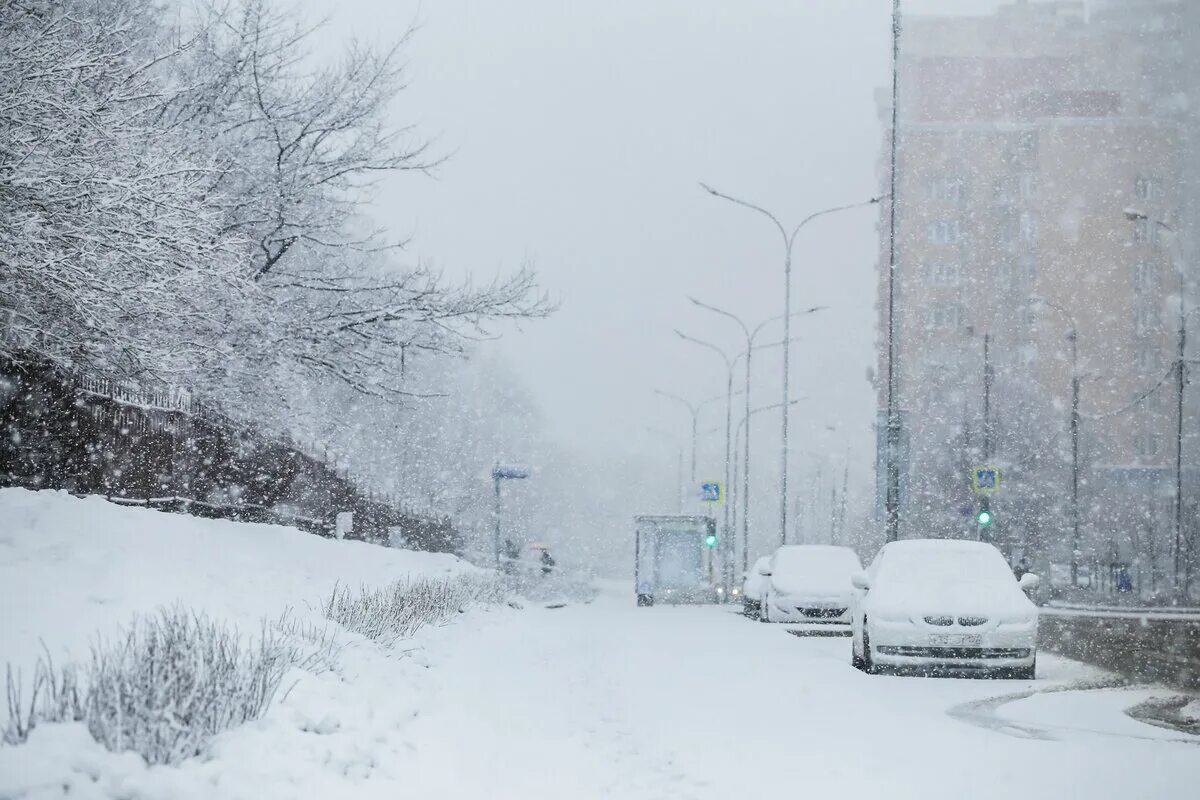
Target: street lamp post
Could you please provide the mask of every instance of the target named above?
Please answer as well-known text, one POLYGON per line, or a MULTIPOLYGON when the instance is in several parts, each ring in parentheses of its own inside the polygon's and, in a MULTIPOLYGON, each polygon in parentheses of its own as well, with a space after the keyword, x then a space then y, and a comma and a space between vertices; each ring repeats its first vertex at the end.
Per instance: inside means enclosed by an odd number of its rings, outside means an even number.
POLYGON ((495 504, 494 509, 494 555, 496 563, 498 569, 502 568, 500 540, 501 534, 501 492, 500 488, 502 480, 521 480, 529 477, 529 470, 523 467, 511 466, 503 466, 497 461, 491 473, 494 485, 495 504))
MULTIPOLYGON (((760 413, 780 408, 782 404, 776 403, 751 410, 747 409, 737 426, 734 438, 734 452, 742 450, 742 433, 744 429, 747 440, 750 435, 752 417, 760 413)), ((749 527, 747 517, 749 505, 743 501, 742 538, 741 556, 743 572, 748 570, 749 527)), ((744 469, 741 483, 737 485, 737 496, 744 501, 745 497, 749 492, 749 472, 744 469)), ((792 399, 788 405, 795 405, 807 398, 802 397, 792 399)), ((748 459, 749 448, 742 451, 748 459)), ((733 525, 736 527, 736 517, 733 525)))
POLYGON ((1072 451, 1071 484, 1072 521, 1070 576, 1072 591, 1078 586, 1078 579, 1080 536, 1079 481, 1080 398, 1080 376, 1078 368, 1078 328, 1074 316, 1064 307, 1040 298, 1036 302, 1061 313, 1067 320, 1070 326, 1067 339, 1071 344, 1071 395, 1070 435, 1072 451))
MULTIPOLYGON (((750 416, 751 378, 751 365, 752 353, 756 348, 754 343, 758 335, 767 324, 782 319, 779 315, 762 321, 751 331, 743 320, 730 312, 702 302, 693 297, 688 299, 697 306, 731 319, 741 328, 746 341, 746 348, 743 354, 746 360, 744 397, 745 401, 745 415, 750 416)), ((742 550, 743 572, 748 570, 748 549, 746 543, 749 537, 749 511, 750 437, 750 432, 747 428, 742 459, 742 527, 743 548, 742 550)), ((799 316, 811 314, 826 308, 825 306, 815 306, 790 316, 799 316)), ((777 404, 771 408, 782 406, 777 404)))
MULTIPOLYGON (((729 490, 731 471, 731 452, 733 380, 735 362, 723 349, 712 343, 695 338, 676 330, 675 334, 682 339, 710 350, 720 356, 726 367, 726 412, 725 435, 724 476, 725 491, 729 490)), ((730 504, 727 497, 723 505, 723 522, 725 546, 721 548, 731 556, 733 552, 730 528, 730 504)), ((727 557, 723 566, 725 582, 728 586, 732 573, 731 557, 727 557)))
POLYGON ((814 219, 841 211, 878 204, 882 198, 874 197, 867 201, 825 209, 811 214, 803 219, 789 232, 774 214, 762 207, 723 193, 701 182, 701 187, 711 195, 759 213, 771 221, 781 236, 784 246, 784 311, 782 317, 784 325, 782 364, 781 443, 780 528, 781 541, 786 539, 788 494, 788 455, 789 451, 788 430, 789 411, 788 402, 790 387, 790 349, 788 345, 790 338, 792 253, 795 240, 801 229, 814 219))

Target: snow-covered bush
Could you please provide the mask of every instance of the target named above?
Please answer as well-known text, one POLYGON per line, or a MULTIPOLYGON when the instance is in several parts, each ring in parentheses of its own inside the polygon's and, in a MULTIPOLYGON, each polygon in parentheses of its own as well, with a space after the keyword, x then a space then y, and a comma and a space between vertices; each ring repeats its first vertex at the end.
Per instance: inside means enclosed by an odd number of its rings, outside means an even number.
POLYGON ((322 605, 325 616, 348 630, 387 645, 411 636, 426 625, 442 623, 473 605, 500 602, 505 596, 504 587, 496 577, 489 575, 465 575, 446 578, 407 578, 380 588, 361 588, 355 591, 347 587, 337 587, 322 605))
POLYGON ((274 626, 265 625, 259 638, 249 638, 204 616, 178 607, 136 620, 118 639, 97 641, 86 664, 55 667, 48 657, 37 664, 28 700, 10 666, 8 673, 9 724, 2 737, 5 744, 19 744, 38 723, 82 721, 96 740, 112 751, 133 750, 152 764, 173 763, 200 753, 213 735, 262 716, 276 694, 288 668, 303 661, 317 659, 333 645, 320 639, 307 651, 287 643, 274 626))

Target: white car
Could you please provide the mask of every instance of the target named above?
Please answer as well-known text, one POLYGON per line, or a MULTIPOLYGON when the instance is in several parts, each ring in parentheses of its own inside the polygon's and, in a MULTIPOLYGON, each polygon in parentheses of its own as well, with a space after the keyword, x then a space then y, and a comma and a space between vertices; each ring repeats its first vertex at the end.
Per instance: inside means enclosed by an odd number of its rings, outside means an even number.
POLYGON ((759 618, 761 622, 787 622, 848 623, 852 592, 851 577, 863 568, 853 549, 845 547, 818 545, 784 545, 776 551, 761 574, 766 580, 763 588, 759 618))
POLYGON ((754 616, 759 613, 762 593, 767 578, 762 574, 764 570, 769 571, 768 565, 770 561, 770 556, 762 556, 756 560, 752 568, 744 577, 742 587, 742 594, 743 612, 748 616, 754 616))
POLYGON ((1025 679, 1035 678, 1038 610, 1025 593, 1035 590, 1040 579, 1028 573, 1018 582, 999 550, 987 543, 957 540, 902 540, 884 545, 866 571, 853 576, 852 631, 852 664, 872 674, 887 667, 934 671, 983 671, 1025 679))

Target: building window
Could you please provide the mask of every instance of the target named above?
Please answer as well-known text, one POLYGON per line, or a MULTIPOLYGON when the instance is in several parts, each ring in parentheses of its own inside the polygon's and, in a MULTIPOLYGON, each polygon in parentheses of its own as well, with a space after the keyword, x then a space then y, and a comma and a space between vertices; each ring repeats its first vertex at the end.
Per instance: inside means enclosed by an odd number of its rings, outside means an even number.
POLYGON ((1134 327, 1136 335, 1143 336, 1159 328, 1159 322, 1157 310, 1153 307, 1149 305, 1144 305, 1137 308, 1134 315, 1134 327))
POLYGON ((961 224, 959 219, 943 219, 931 223, 928 228, 928 242, 935 245, 951 245, 958 244, 962 237, 961 224))
POLYGON ((1159 450, 1159 438, 1157 434, 1152 431, 1143 431, 1136 434, 1134 443, 1136 454, 1142 458, 1151 458, 1157 455, 1159 450))
POLYGON ((996 179, 993 185, 993 201, 998 205, 1010 205, 1016 202, 1020 194, 1020 184, 1018 178, 1014 176, 1007 176, 996 179))
POLYGON ((1140 218, 1133 221, 1133 228, 1132 237, 1133 243, 1143 245, 1150 245, 1157 248, 1160 243, 1160 227, 1157 223, 1145 218, 1140 218))
POLYGON ((1135 264, 1133 270, 1133 286, 1136 291, 1146 291, 1152 289, 1154 285, 1156 269, 1153 263, 1143 261, 1135 264))
POLYGON ((928 325, 930 328, 943 330, 956 328, 959 327, 961 319, 961 312, 959 306, 953 304, 936 306, 929 309, 928 316, 928 325))
POLYGON ((1015 287, 1014 272, 1013 268, 1008 261, 1002 261, 995 264, 992 272, 993 278, 993 284, 996 290, 1003 291, 1010 291, 1015 287))
POLYGON ((957 206, 961 204, 965 197, 965 180, 958 176, 943 176, 931 180, 928 187, 930 199, 935 202, 957 206))
POLYGON ((1020 263, 1020 269, 1022 277, 1026 284, 1031 287, 1036 283, 1038 269, 1036 257, 1031 255, 1022 255, 1020 263))
POLYGON ((1138 369, 1144 371, 1149 371, 1154 369, 1158 364, 1156 348, 1152 345, 1143 343, 1137 347, 1135 354, 1135 364, 1138 369))
POLYGON ((942 287, 954 287, 959 285, 961 275, 960 264, 951 262, 934 262, 928 266, 928 280, 931 285, 942 287))
POLYGON ((1161 184, 1157 179, 1150 177, 1140 176, 1135 179, 1134 188, 1134 193, 1137 199, 1142 201, 1153 202, 1161 199, 1163 194, 1161 184))
POLYGON ((1018 228, 1020 241, 1025 244, 1034 244, 1038 241, 1039 228, 1038 217, 1032 212, 1022 212, 1018 218, 1018 228))
POLYGON ((1020 200, 1029 201, 1036 198, 1038 190, 1038 177, 1036 173, 1032 172, 1024 172, 1019 177, 1018 183, 1020 200))
POLYGON ((1038 147, 1038 139, 1036 131, 1027 131, 1020 134, 1018 145, 1019 152, 1024 156, 1029 156, 1036 155, 1038 147))

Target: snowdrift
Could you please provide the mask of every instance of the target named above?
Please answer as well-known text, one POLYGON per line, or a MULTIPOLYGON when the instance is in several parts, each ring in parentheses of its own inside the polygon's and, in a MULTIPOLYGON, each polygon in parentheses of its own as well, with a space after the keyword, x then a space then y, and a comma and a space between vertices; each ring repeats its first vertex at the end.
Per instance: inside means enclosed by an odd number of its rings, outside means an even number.
POLYGON ((476 569, 452 555, 396 550, 359 542, 324 539, 289 527, 206 519, 115 505, 99 497, 76 498, 65 492, 0 488, 0 661, 27 671, 45 648, 56 662, 84 656, 96 635, 106 635, 134 618, 177 603, 254 633, 264 618, 275 618, 288 609, 315 608, 336 586, 381 586, 406 577, 450 575, 476 569))
POLYGON ((77 498, 63 492, 0 489, 0 660, 29 676, 38 657, 48 654, 57 663, 86 660, 91 644, 164 607, 186 609, 255 636, 264 624, 288 612, 291 619, 332 630, 340 646, 334 663, 320 670, 292 668, 284 681, 285 691, 263 718, 219 733, 201 756, 172 767, 148 766, 136 753, 111 753, 92 740, 82 722, 37 725, 24 745, 0 748, 0 797, 267 797, 340 796, 347 779, 375 778, 394 791, 390 770, 380 771, 382 754, 403 747, 397 737, 422 703, 421 676, 426 670, 425 644, 446 637, 421 631, 398 652, 324 619, 322 604, 340 586, 344 592, 387 591, 398 581, 422 583, 457 577, 486 580, 488 574, 451 555, 395 550, 353 541, 328 540, 287 527, 204 519, 116 505, 98 497, 77 498))

